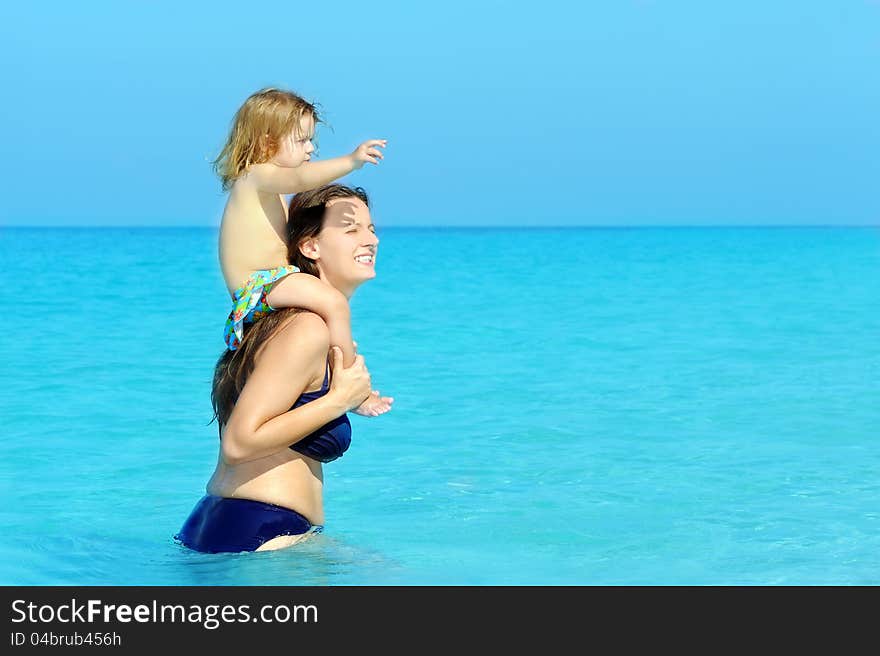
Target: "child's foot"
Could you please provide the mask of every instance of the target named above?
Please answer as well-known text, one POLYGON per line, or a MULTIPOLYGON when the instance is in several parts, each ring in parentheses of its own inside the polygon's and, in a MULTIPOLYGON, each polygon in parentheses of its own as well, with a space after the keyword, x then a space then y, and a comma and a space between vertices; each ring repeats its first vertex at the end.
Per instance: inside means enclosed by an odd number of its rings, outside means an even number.
POLYGON ((356 414, 368 417, 375 417, 390 411, 393 401, 393 397, 382 397, 378 390, 374 390, 366 400, 359 406, 352 411, 356 414))

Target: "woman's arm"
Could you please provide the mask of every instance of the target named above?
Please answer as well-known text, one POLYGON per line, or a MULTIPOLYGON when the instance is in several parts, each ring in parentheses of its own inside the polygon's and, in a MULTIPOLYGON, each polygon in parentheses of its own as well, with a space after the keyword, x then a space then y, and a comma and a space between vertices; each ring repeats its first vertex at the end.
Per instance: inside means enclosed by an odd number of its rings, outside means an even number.
POLYGON ((261 458, 285 449, 362 402, 369 393, 369 375, 360 356, 349 369, 342 369, 341 354, 335 354, 334 384, 326 395, 292 410, 290 409, 317 372, 325 367, 330 334, 325 323, 316 314, 302 313, 295 317, 265 344, 232 412, 221 442, 223 460, 233 465, 261 458))

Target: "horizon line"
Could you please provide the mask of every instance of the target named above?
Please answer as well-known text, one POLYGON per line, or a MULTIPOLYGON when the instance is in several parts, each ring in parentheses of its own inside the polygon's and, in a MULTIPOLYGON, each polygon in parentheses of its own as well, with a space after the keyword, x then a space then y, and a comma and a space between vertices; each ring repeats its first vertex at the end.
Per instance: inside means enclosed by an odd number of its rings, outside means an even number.
MULTIPOLYGON (((444 224, 406 225, 377 225, 379 230, 431 230, 441 229, 464 230, 522 229, 529 230, 564 230, 593 229, 602 230, 625 229, 744 229, 767 228, 773 229, 834 228, 880 228, 880 223, 862 224, 830 224, 806 223, 804 224, 619 224, 537 225, 528 224, 520 225, 454 225, 444 224)), ((193 225, 151 225, 137 224, 133 225, 111 224, 75 224, 71 225, 55 224, 26 225, 22 224, 0 224, 0 229, 95 229, 184 230, 200 229, 209 230, 219 230, 219 226, 193 225)))

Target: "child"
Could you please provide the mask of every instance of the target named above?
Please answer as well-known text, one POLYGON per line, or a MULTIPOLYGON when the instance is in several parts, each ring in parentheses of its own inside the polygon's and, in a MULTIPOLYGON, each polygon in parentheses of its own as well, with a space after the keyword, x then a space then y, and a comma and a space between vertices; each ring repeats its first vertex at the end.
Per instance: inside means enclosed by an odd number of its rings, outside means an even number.
MULTIPOLYGON (((266 88, 250 96, 236 113, 227 143, 213 165, 229 195, 220 227, 219 256, 223 275, 233 301, 233 308, 227 320, 224 338, 229 349, 237 350, 244 326, 276 308, 300 307, 319 314, 328 325, 331 344, 339 346, 343 353, 343 365, 349 367, 356 357, 351 334, 349 305, 342 294, 314 276, 303 273, 288 264, 286 242, 287 204, 283 196, 317 188, 362 167, 366 161, 375 164, 384 157, 379 148, 387 145, 385 140, 369 140, 359 145, 350 155, 311 163, 315 126, 319 119, 314 105, 288 91, 266 88)), ((376 416, 390 410, 392 399, 375 390, 354 412, 366 416, 376 416)))

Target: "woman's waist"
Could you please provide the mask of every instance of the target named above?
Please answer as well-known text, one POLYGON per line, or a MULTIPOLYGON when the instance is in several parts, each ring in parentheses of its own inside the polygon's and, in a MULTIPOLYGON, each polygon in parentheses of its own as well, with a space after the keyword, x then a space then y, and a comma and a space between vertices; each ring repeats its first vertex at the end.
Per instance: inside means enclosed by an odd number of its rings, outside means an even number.
POLYGON ((259 461, 232 466, 220 462, 214 474, 206 487, 207 493, 215 496, 248 499, 288 508, 306 516, 313 523, 323 523, 322 503, 323 495, 322 473, 320 464, 304 456, 291 452, 284 463, 274 464, 270 468, 255 466, 259 461))

